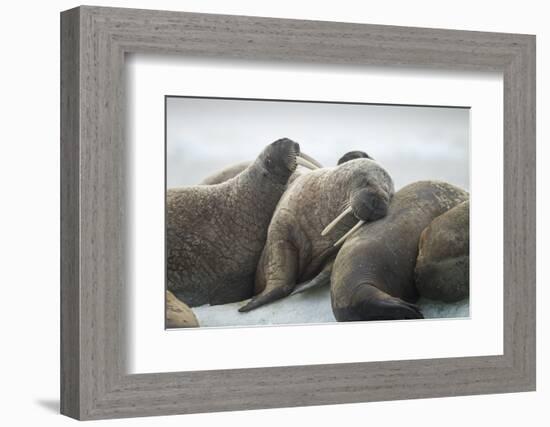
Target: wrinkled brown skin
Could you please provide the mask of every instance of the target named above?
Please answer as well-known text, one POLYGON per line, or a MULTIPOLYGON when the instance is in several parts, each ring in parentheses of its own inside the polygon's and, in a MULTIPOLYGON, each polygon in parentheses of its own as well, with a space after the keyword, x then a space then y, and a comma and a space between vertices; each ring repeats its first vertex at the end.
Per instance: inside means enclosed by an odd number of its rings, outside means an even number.
POLYGON ((338 321, 386 320, 395 319, 416 319, 424 317, 414 303, 419 298, 414 281, 414 273, 418 252, 418 244, 421 233, 435 218, 462 202, 468 199, 468 193, 463 190, 448 183, 432 181, 421 181, 409 185, 398 191, 391 202, 387 216, 378 221, 363 226, 346 240, 335 259, 331 277, 331 302, 334 315, 338 321))
POLYGON ((255 287, 256 296, 238 311, 246 312, 290 294, 298 283, 311 279, 319 273, 335 256, 338 249, 332 245, 355 224, 359 218, 368 221, 375 220, 385 215, 393 193, 393 181, 387 172, 377 163, 364 157, 344 163, 338 167, 317 169, 297 178, 281 198, 269 227, 267 241, 258 264, 255 287), (326 236, 320 235, 324 228, 343 211, 349 202, 355 210, 349 214, 326 236))
POLYGON ((206 304, 222 304, 244 300, 253 296, 255 270, 266 239, 269 223, 276 206, 287 185, 287 180, 296 168, 296 154, 300 152, 298 144, 285 138, 269 145, 247 169, 235 177, 221 184, 208 186, 202 185, 167 190, 167 287, 178 298, 191 307, 206 304))
POLYGON ((415 275, 416 286, 420 294, 424 297, 435 300, 440 300, 446 302, 454 302, 462 300, 469 296, 469 201, 465 201, 456 206, 433 220, 429 226, 422 232, 419 243, 419 253, 416 264, 415 275))

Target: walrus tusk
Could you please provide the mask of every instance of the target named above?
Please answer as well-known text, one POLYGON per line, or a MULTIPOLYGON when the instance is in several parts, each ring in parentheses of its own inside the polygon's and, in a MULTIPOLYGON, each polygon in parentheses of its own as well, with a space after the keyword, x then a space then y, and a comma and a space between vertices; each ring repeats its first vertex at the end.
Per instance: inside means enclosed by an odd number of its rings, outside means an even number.
POLYGON ((343 243, 350 235, 356 231, 359 227, 365 223, 365 221, 363 220, 359 220, 353 227, 336 242, 333 246, 336 247, 343 243))
POLYGON ((351 206, 346 209, 334 219, 331 223, 327 225, 323 231, 321 233, 322 236, 324 236, 330 232, 337 224, 343 217, 352 211, 352 207, 351 206))
POLYGON ((313 163, 303 157, 302 158, 302 154, 296 156, 296 160, 297 164, 305 167, 309 169, 314 170, 320 168, 313 163))
POLYGON ((322 164, 312 157, 302 152, 300 152, 299 156, 313 164, 318 168, 322 168, 323 166, 322 164))

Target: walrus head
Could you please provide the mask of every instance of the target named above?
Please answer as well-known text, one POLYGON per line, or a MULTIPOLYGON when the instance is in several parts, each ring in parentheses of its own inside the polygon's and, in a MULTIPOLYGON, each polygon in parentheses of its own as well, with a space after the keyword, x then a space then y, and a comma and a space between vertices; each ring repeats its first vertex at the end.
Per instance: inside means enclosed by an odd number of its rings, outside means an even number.
POLYGON ((303 153, 301 153, 299 144, 288 138, 282 138, 267 146, 260 155, 259 159, 267 173, 279 182, 286 183, 291 174, 296 170, 298 164, 310 169, 316 169, 320 167, 320 164, 310 157, 303 153))
POLYGON ((354 162, 359 166, 358 162, 365 163, 358 167, 354 167, 350 185, 349 199, 345 208, 321 233, 323 236, 327 234, 347 215, 352 213, 359 221, 343 236, 333 246, 337 246, 341 244, 365 222, 371 222, 385 217, 388 211, 389 205, 394 193, 394 188, 393 181, 390 176, 382 167, 372 160, 364 159, 359 159, 348 163, 354 162))
POLYGON ((354 159, 361 158, 374 159, 366 153, 362 151, 351 151, 346 153, 338 160, 337 165, 340 165, 354 159))

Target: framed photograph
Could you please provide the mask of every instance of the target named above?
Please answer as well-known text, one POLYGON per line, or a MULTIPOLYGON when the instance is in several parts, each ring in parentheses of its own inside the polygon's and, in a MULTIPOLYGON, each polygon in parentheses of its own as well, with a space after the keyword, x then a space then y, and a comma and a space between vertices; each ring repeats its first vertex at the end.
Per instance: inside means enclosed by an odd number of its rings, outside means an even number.
MULTIPOLYGON (((312 101, 167 96, 165 105, 167 197, 166 226, 167 293, 167 324, 168 328, 243 326, 333 322, 337 320, 355 321, 469 317, 469 162, 470 108, 391 105, 312 101), (268 195, 274 194, 272 202, 264 207, 260 203, 271 182, 248 182, 245 177, 263 166, 252 161, 264 147, 266 141, 285 141, 280 135, 292 135, 300 144, 299 164, 283 186, 270 189, 268 195), (456 205, 462 220, 444 249, 453 248, 452 261, 443 254, 445 261, 426 260, 429 266, 418 265, 418 284, 435 287, 421 290, 420 308, 413 305, 418 299, 414 277, 420 235, 430 222, 456 205), (372 277, 378 290, 392 285, 391 298, 384 292, 358 313, 332 313, 330 289, 346 297, 351 290, 329 286, 333 272, 335 283, 351 280, 348 274, 364 278, 357 265, 373 250, 381 259, 365 264, 371 274, 379 267, 379 277, 372 277), (355 261, 344 259, 344 252, 353 249, 351 241, 344 247, 333 270, 332 265, 354 221, 323 234, 323 229, 348 206, 353 219, 353 210, 369 224, 360 230, 370 236, 380 233, 380 239, 369 238, 373 247, 353 248, 355 261), (228 284, 228 269, 216 255, 215 280, 206 279, 207 264, 183 267, 184 258, 177 249, 191 239, 195 230, 197 246, 185 250, 194 262, 195 257, 208 264, 220 245, 227 245, 238 255, 237 280, 228 284), (205 238, 206 230, 197 231, 200 224, 190 217, 180 222, 183 209, 178 204, 182 196, 193 211, 189 214, 204 218, 210 214, 222 219, 231 210, 231 217, 247 217, 246 223, 231 225, 224 220, 210 243, 205 238), (249 267, 242 264, 248 255, 239 252, 237 239, 242 236, 248 252, 257 243, 249 267), (218 208, 237 188, 241 188, 236 209, 218 208), (243 302, 256 294, 265 301, 255 309, 245 310, 243 302), (207 196, 211 201, 201 212, 191 193, 207 196), (386 278, 388 262, 405 275, 386 278), (336 275, 343 274, 342 262, 355 265, 344 277, 336 279, 336 275), (413 211, 425 203, 431 205, 425 216, 413 211), (399 200, 405 197, 408 214, 401 212, 399 200), (404 251, 399 257, 405 265, 396 265, 394 251, 404 251), (294 252, 290 261, 283 256, 290 246, 294 252), (282 273, 290 276, 286 283, 276 282, 282 273), (442 199, 437 203, 430 198, 441 191, 442 199), (369 205, 380 200, 380 213, 369 205), (418 192, 428 190, 428 200, 418 192), (446 274, 438 270, 444 263, 446 274), (395 246, 388 246, 388 240, 394 240, 395 246), (390 238, 390 227, 397 234, 390 238), (292 257, 300 262, 292 266, 292 257), (192 223, 194 229, 183 230, 192 223), (255 291, 254 286, 268 289, 255 291), (284 289, 280 296, 272 294, 284 289), (231 241, 223 243, 224 235, 231 241)), ((205 219, 202 223, 210 232, 215 223, 205 219)))
POLYGON ((535 390, 535 36, 478 32, 81 6, 61 13, 61 413, 79 420, 298 406, 535 390))

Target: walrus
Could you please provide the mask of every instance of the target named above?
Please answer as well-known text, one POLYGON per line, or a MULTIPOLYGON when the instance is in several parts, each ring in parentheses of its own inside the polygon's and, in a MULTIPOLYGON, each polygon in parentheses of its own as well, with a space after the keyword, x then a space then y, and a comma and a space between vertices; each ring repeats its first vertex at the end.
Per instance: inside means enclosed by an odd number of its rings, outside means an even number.
POLYGON ((373 160, 375 160, 365 152, 358 150, 354 150, 356 151, 350 151, 346 153, 338 160, 337 165, 340 165, 351 160, 353 160, 359 158, 365 158, 373 160))
POLYGON ((297 284, 310 279, 329 266, 337 251, 334 245, 334 237, 350 230, 356 221, 374 221, 385 216, 394 191, 392 179, 383 167, 374 161, 366 158, 360 158, 343 163, 337 167, 317 169, 298 177, 284 194, 279 203, 269 226, 267 240, 257 267, 255 283, 255 297, 238 311, 246 312, 265 304, 289 295, 297 284), (330 235, 321 235, 322 231, 327 225, 343 208, 345 215, 340 215, 338 223, 330 226, 336 230, 330 235))
POLYGON ((422 296, 430 299, 448 302, 456 302, 469 297, 469 199, 458 205, 434 219, 427 228, 423 230, 419 242, 419 250, 415 270, 415 280, 417 289, 422 296))
POLYGON ((331 303, 334 316, 339 321, 406 319, 417 319, 424 317, 415 304, 419 295, 415 286, 414 273, 418 252, 418 244, 421 232, 437 217, 462 202, 468 199, 468 192, 445 182, 429 181, 421 181, 406 186, 396 193, 389 207, 388 214, 380 220, 364 225, 346 239, 335 259, 330 279, 331 293, 331 303))
MULTIPOLYGON (((245 161, 228 166, 221 170, 210 175, 201 181, 201 185, 211 185, 224 182, 232 178, 240 173, 248 167, 253 162, 249 161, 245 161)), ((371 158, 368 154, 362 151, 351 151, 343 155, 338 161, 337 165, 339 165, 350 160, 357 158, 371 158)), ((319 168, 323 167, 318 161, 302 152, 301 156, 309 161, 319 168)), ((298 174, 298 170, 296 170, 289 180, 289 184, 293 181, 296 174, 298 174)))
POLYGON ((169 329, 174 328, 184 328, 199 327, 198 321, 194 313, 187 305, 176 298, 170 291, 166 291, 166 312, 165 327, 169 329))
POLYGON ((167 260, 167 288, 179 299, 191 307, 206 304, 223 304, 247 299, 253 295, 255 270, 267 236, 267 229, 274 210, 286 187, 287 181, 299 164, 314 168, 309 162, 301 158, 299 144, 287 138, 282 138, 267 146, 253 163, 237 176, 221 184, 205 186, 199 185, 167 190, 166 242, 167 260))

